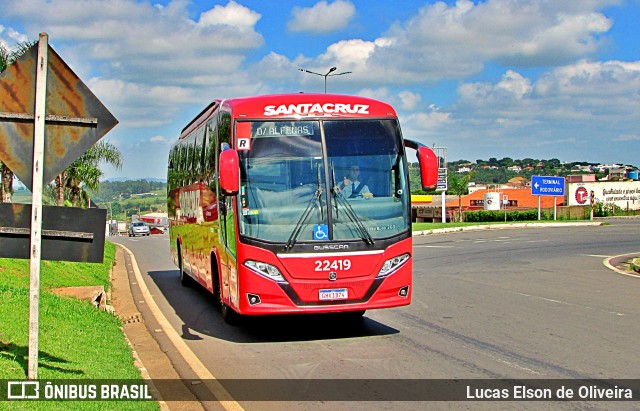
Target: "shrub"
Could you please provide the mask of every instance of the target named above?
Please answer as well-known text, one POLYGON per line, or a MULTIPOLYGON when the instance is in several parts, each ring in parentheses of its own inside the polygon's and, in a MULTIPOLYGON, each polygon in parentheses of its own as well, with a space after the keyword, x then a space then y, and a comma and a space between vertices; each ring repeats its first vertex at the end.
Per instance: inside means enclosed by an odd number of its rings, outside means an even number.
MULTIPOLYGON (((477 211, 469 211, 465 212, 465 222, 501 222, 505 221, 505 215, 504 211, 494 211, 481 210, 477 211)), ((538 219, 538 211, 534 209, 529 210, 515 211, 508 211, 506 214, 506 221, 534 221, 538 219)), ((547 219, 547 216, 543 213, 541 217, 543 219, 547 219)))

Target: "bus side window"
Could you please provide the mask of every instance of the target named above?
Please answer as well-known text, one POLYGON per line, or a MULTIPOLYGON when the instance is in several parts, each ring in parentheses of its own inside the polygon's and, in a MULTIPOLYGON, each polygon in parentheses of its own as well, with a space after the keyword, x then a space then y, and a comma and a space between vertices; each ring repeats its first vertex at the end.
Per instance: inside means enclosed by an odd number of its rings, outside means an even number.
POLYGON ((232 255, 236 256, 235 223, 235 215, 234 208, 233 204, 234 196, 225 196, 223 202, 224 200, 224 206, 220 208, 222 208, 222 225, 221 230, 225 246, 232 255))
POLYGON ((206 150, 204 162, 205 174, 204 179, 211 189, 215 191, 214 180, 216 179, 217 157, 217 143, 218 139, 217 132, 217 122, 215 118, 206 125, 206 150))

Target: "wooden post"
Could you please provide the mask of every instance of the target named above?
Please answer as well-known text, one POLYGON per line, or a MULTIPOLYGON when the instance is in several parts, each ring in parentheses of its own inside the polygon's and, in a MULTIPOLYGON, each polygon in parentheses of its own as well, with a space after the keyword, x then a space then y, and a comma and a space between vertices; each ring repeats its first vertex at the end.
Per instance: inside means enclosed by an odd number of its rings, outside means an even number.
POLYGON ((46 94, 48 63, 48 37, 47 33, 41 33, 39 38, 36 71, 36 80, 34 126, 32 198, 30 255, 30 289, 29 312, 29 335, 28 358, 28 379, 33 380, 37 379, 38 364, 39 334, 40 273, 41 251, 42 207, 42 198, 44 171, 44 150, 46 103, 46 94))

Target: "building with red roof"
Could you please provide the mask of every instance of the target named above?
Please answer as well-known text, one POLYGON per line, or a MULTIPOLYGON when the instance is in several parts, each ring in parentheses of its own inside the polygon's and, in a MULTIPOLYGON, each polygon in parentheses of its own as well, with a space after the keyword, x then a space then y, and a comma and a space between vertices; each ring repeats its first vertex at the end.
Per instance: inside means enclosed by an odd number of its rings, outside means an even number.
MULTIPOLYGON (((508 202, 507 209, 523 209, 538 208, 538 195, 531 195, 531 188, 507 189, 485 189, 479 190, 467 195, 461 197, 462 210, 481 210, 485 208, 485 194, 490 193, 498 193, 502 200, 506 195, 508 202)), ((554 196, 540 196, 541 208, 554 208, 554 196)), ((447 209, 458 209, 460 200, 456 199, 446 203, 447 209)), ((564 197, 555 197, 557 206, 564 206, 564 197)))

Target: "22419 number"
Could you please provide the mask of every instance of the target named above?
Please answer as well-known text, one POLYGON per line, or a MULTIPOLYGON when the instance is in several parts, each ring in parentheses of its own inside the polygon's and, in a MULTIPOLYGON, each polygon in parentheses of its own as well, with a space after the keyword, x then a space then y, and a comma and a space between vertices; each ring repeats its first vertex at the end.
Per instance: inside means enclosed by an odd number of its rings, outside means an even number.
POLYGON ((315 260, 315 272, 330 271, 345 271, 350 270, 351 266, 351 261, 348 259, 338 259, 334 260, 315 260))

